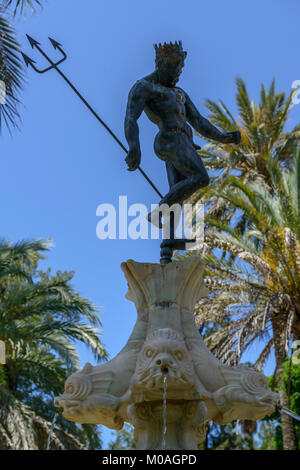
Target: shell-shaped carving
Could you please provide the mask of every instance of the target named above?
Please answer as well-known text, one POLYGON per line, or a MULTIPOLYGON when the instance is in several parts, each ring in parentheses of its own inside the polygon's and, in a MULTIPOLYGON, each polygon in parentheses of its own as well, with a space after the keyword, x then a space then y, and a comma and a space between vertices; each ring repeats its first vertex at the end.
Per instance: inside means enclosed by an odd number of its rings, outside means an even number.
POLYGON ((92 383, 90 379, 87 375, 80 375, 82 376, 76 375, 78 376, 74 375, 68 378, 65 385, 65 392, 69 395, 74 399, 79 400, 83 400, 91 393, 92 389, 92 383))
POLYGON ((140 263, 130 260, 120 265, 128 282, 128 289, 127 298, 135 303, 137 310, 143 307, 163 302, 175 303, 187 309, 192 311, 197 301, 203 296, 207 295, 209 291, 204 287, 203 282, 204 263, 196 256, 190 256, 189 258, 164 265, 148 263, 140 263))

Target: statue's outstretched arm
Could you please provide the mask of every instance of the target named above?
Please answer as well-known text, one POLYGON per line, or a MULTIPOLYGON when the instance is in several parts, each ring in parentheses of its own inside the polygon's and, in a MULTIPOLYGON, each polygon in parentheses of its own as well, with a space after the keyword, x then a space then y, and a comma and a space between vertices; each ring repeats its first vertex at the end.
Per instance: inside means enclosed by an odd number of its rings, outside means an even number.
POLYGON ((126 140, 127 140, 129 147, 128 155, 125 159, 128 165, 128 171, 134 171, 139 167, 141 156, 139 137, 139 130, 137 122, 145 106, 149 93, 148 84, 138 81, 132 88, 129 93, 127 106, 124 127, 126 140))
POLYGON ((240 142, 241 136, 239 131, 229 132, 225 132, 220 130, 203 117, 199 112, 187 94, 185 92, 186 104, 186 113, 187 119, 191 126, 204 137, 223 143, 232 143, 239 144, 240 142))

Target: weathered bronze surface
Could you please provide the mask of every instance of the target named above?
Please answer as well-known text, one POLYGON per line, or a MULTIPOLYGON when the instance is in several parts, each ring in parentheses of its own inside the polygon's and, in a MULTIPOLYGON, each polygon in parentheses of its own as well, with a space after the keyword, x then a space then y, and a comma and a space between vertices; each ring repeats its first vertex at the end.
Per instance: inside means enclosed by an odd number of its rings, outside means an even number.
POLYGON ((176 86, 184 65, 184 60, 187 54, 182 48, 181 41, 173 43, 155 45, 156 55, 156 67, 153 73, 137 81, 132 88, 129 94, 125 122, 125 135, 129 146, 129 150, 126 159, 128 170, 133 171, 138 168, 141 160, 141 153, 139 139, 139 131, 137 121, 143 111, 153 123, 157 125, 159 130, 154 143, 154 150, 157 156, 166 163, 167 174, 170 190, 160 201, 160 205, 164 203, 169 205, 180 204, 198 189, 209 184, 209 176, 197 151, 198 146, 194 144, 192 127, 204 137, 223 143, 240 143, 240 131, 225 132, 218 129, 200 114, 185 91, 176 86))
MULTIPOLYGON (((179 79, 187 53, 183 51, 181 41, 173 43, 155 45, 156 57, 154 72, 137 81, 129 92, 125 121, 125 134, 129 147, 126 159, 129 171, 133 171, 140 167, 141 155, 138 126, 137 122, 143 110, 153 123, 157 125, 159 130, 154 142, 154 151, 161 160, 165 161, 170 191, 160 200, 159 207, 163 204, 171 207, 175 204, 181 204, 197 190, 209 184, 209 177, 201 158, 197 152, 198 147, 193 141, 193 133, 192 128, 204 137, 223 143, 239 143, 241 138, 240 131, 225 132, 217 128, 201 115, 185 91, 176 85, 179 79)), ((172 261, 173 249, 181 249, 188 240, 182 239, 178 240, 174 239, 174 218, 170 230, 171 236, 164 240, 161 245, 161 263, 166 264, 172 261)), ((148 220, 153 222, 154 216, 151 212, 148 216, 148 220)))

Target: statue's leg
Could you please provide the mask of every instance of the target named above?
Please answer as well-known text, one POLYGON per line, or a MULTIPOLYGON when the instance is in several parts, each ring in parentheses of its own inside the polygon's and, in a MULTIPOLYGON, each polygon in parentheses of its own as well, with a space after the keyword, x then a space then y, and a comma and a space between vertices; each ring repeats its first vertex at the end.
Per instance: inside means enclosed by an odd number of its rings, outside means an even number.
POLYGON ((166 162, 166 166, 168 181, 170 189, 176 184, 181 181, 187 178, 185 177, 187 176, 182 175, 169 160, 166 162))
POLYGON ((181 204, 186 199, 193 194, 196 190, 206 186, 209 184, 209 176, 200 157, 188 137, 183 134, 177 134, 172 146, 168 145, 168 159, 167 164, 168 178, 170 186, 170 191, 162 199, 159 205, 163 204, 167 204, 170 206, 177 203, 181 204))
MULTIPOLYGON (((209 184, 209 177, 203 163, 196 150, 191 140, 184 133, 161 133, 156 137, 154 148, 157 155, 162 159, 166 161, 167 172, 170 189, 168 193, 160 201, 159 206, 165 204, 170 207, 174 204, 181 204, 198 189, 209 184)), ((158 207, 148 214, 148 220, 162 228, 161 214, 158 207)))
MULTIPOLYGON (((178 171, 170 161, 166 161, 166 166, 168 181, 170 189, 174 186, 179 182, 185 179, 186 179, 186 177, 180 173, 178 171)), ((157 215, 153 216, 153 214, 153 213, 149 213, 148 216, 148 221, 161 228, 163 227, 162 222, 162 214, 161 212, 157 215)), ((157 213, 155 208, 154 212, 154 214, 158 214, 157 213)))

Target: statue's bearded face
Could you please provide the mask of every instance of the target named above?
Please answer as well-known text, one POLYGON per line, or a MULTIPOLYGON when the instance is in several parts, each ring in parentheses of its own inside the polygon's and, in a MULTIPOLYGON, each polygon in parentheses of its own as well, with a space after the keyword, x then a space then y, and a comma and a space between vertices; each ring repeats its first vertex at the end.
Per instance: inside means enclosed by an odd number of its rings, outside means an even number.
POLYGON ((160 61, 157 66, 157 71, 159 76, 159 80, 162 85, 169 87, 174 87, 178 81, 183 68, 184 64, 183 58, 179 57, 175 59, 172 56, 170 59, 167 57, 160 61))

